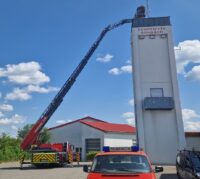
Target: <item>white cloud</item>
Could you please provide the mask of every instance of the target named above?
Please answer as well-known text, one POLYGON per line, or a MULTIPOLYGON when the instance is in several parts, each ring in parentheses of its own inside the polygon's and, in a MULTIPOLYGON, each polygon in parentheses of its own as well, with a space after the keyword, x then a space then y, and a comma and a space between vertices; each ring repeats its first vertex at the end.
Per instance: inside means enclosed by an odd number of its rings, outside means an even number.
POLYGON ((126 122, 130 125, 135 126, 135 114, 132 112, 126 112, 122 114, 122 117, 125 118, 126 122))
POLYGON ((4 113, 5 112, 9 112, 14 110, 12 109, 14 109, 12 105, 8 104, 0 104, 0 125, 1 123, 5 124, 3 123, 9 123, 10 120, 6 118, 1 119, 1 118, 5 116, 4 113))
POLYGON ((100 62, 106 63, 110 62, 113 58, 114 56, 108 53, 108 54, 105 55, 97 58, 96 60, 100 62))
POLYGON ((0 118, 4 116, 4 115, 0 110, 0 118))
POLYGON ((2 93, 0 91, 0 100, 2 97, 2 93))
POLYGON ((30 94, 34 92, 41 93, 47 93, 55 91, 58 91, 59 89, 60 88, 52 87, 46 87, 48 88, 37 86, 39 85, 28 85, 27 87, 23 88, 13 88, 15 89, 11 92, 7 94, 6 93, 5 99, 10 100, 20 100, 22 101, 31 99, 33 97, 30 94))
POLYGON ((184 76, 187 80, 198 81, 199 80, 200 82, 200 65, 196 66, 194 66, 191 70, 184 75, 184 76))
POLYGON ((200 115, 196 113, 197 112, 191 109, 182 109, 182 113, 183 117, 184 127, 185 131, 200 131, 200 115))
POLYGON ((185 74, 185 67, 190 63, 200 63, 200 41, 198 40, 187 40, 182 42, 181 42, 177 45, 179 46, 175 46, 175 53, 177 65, 177 69, 178 73, 185 74))
POLYGON ((122 114, 122 117, 125 118, 134 118, 135 116, 136 115, 132 112, 126 112, 122 114))
POLYGON ((115 75, 119 75, 125 73, 132 73, 132 66, 130 65, 127 65, 123 66, 119 68, 113 68, 108 71, 110 74, 115 75))
POLYGON ((5 111, 6 112, 13 111, 13 106, 9 104, 0 104, 0 111, 5 111))
POLYGON ((32 98, 33 97, 29 94, 28 93, 26 90, 18 88, 14 88, 14 90, 10 93, 6 94, 5 99, 8 100, 18 100, 22 101, 27 100, 32 98))
POLYGON ((118 75, 122 72, 117 68, 113 68, 109 70, 109 73, 114 75, 118 75))
POLYGON ((11 117, 12 123, 17 124, 26 122, 25 121, 25 117, 17 114, 16 114, 11 117))
POLYGON ((195 112, 195 111, 191 109, 185 109, 187 108, 183 109, 182 110, 183 120, 186 121, 187 120, 191 120, 193 118, 199 118, 200 116, 200 115, 195 112))
POLYGON ((185 131, 198 131, 199 133, 200 129, 200 120, 199 122, 195 121, 187 121, 184 123, 185 127, 184 126, 185 131))
POLYGON ((132 66, 130 65, 125 65, 127 66, 123 66, 119 69, 121 69, 122 73, 132 73, 132 66))
POLYGON ((25 117, 23 116, 21 116, 17 114, 14 115, 10 118, 0 118, 0 124, 3 125, 18 124, 26 122, 25 121, 25 117))
POLYGON ((37 106, 33 106, 32 109, 35 110, 39 109, 39 107, 37 106))
POLYGON ((13 125, 10 127, 14 130, 18 130, 18 128, 14 125, 13 125))
POLYGON ((7 77, 9 82, 10 82, 23 85, 31 85, 29 84, 35 85, 39 85, 50 81, 50 79, 47 75, 42 72, 41 71, 41 67, 39 63, 34 61, 29 62, 16 64, 9 64, 4 68, 0 68, 0 77, 7 77))
POLYGON ((11 124, 12 123, 11 119, 6 118, 2 118, 1 120, 0 118, 0 124, 3 125, 11 124))
POLYGON ((55 91, 58 91, 59 89, 60 88, 53 87, 49 87, 47 88, 38 86, 30 85, 28 86, 26 86, 28 87, 24 90, 28 92, 27 93, 35 92, 40 93, 47 93, 55 91))
POLYGON ((130 99, 129 102, 130 105, 133 106, 134 106, 134 99, 130 99))
MULTIPOLYGON (((39 63, 34 61, 29 62, 16 64, 9 64, 4 67, 5 68, 0 68, 0 78, 7 78, 7 79, 6 83, 11 82, 19 85, 23 85, 23 87, 22 88, 16 87, 10 92, 5 95, 5 99, 8 100, 20 100, 22 101, 27 100, 32 98, 31 93, 48 93, 53 91, 57 91, 60 89, 53 87, 41 87, 41 85, 50 81, 50 79, 46 74, 41 71, 41 67, 39 63)), ((0 94, 0 99, 1 97, 1 92, 0 94)))
POLYGON ((58 124, 62 124, 67 123, 73 121, 71 120, 57 120, 56 123, 58 124))
POLYGON ((56 123, 59 124, 63 124, 67 122, 64 120, 57 120, 56 123))
POLYGON ((135 126, 135 118, 127 118, 126 121, 129 125, 134 126, 135 126))
POLYGON ((131 64, 131 60, 127 60, 126 62, 127 64, 131 64))

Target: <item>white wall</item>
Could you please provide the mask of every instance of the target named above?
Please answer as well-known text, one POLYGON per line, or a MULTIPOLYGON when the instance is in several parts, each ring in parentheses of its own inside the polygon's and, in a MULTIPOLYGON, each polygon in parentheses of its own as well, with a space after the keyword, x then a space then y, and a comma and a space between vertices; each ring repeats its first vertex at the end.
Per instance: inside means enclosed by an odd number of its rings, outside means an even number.
POLYGON ((81 127, 82 125, 78 122, 74 123, 72 123, 72 124, 50 130, 51 136, 51 142, 53 143, 57 143, 62 142, 60 143, 68 142, 76 146, 77 147, 82 147, 82 141, 81 136, 80 138, 82 132, 81 131, 81 127))
POLYGON ((104 137, 104 133, 101 131, 88 126, 79 122, 76 122, 59 128, 57 128, 50 130, 51 136, 51 142, 54 143, 59 143, 59 142, 63 143, 68 141, 68 142, 76 147, 81 147, 82 149, 82 159, 85 160, 86 146, 85 141, 86 139, 99 138, 101 141, 101 148, 103 147, 104 137))
POLYGON ((186 137, 186 141, 187 147, 192 148, 192 147, 196 147, 200 148, 200 136, 198 137, 193 137, 189 136, 191 137, 186 137))
POLYGON ((86 147, 85 140, 88 139, 92 139, 99 138, 101 142, 101 144, 100 148, 102 149, 102 148, 104 144, 104 133, 101 131, 94 128, 88 126, 84 124, 82 124, 81 127, 81 136, 80 136, 82 143, 82 159, 85 160, 86 158, 86 147))
POLYGON ((133 145, 133 141, 137 140, 136 139, 136 138, 135 134, 127 134, 121 133, 123 134, 115 133, 104 133, 104 144, 105 146, 116 147, 128 147, 133 145))
POLYGON ((65 142, 69 141, 68 142, 76 147, 81 147, 82 149, 82 160, 86 160, 86 154, 85 156, 86 150, 86 142, 85 144, 86 139, 96 139, 96 138, 100 139, 101 143, 101 151, 104 145, 113 146, 132 146, 132 140, 136 138, 135 135, 126 134, 110 133, 106 133, 102 131, 88 126, 84 124, 79 122, 76 122, 59 128, 57 128, 50 130, 51 136, 51 142, 53 143, 57 143, 61 142, 61 143, 65 142))
POLYGON ((185 146, 185 142, 181 112, 181 108, 180 104, 176 68, 172 38, 171 26, 154 26, 152 27, 137 27, 132 29, 132 41, 133 63, 134 93, 135 102, 136 124, 138 133, 139 145, 146 151, 153 163, 166 164, 174 164, 177 151, 185 146), (150 97, 150 88, 163 88, 164 93, 164 97, 173 97, 175 104, 175 109, 171 110, 143 110, 143 102, 145 97, 150 97), (151 39, 150 35, 154 29, 157 29, 155 33, 155 38, 151 39), (161 38, 161 34, 166 34, 166 38, 161 38), (139 35, 144 35, 144 39, 139 39, 139 35))

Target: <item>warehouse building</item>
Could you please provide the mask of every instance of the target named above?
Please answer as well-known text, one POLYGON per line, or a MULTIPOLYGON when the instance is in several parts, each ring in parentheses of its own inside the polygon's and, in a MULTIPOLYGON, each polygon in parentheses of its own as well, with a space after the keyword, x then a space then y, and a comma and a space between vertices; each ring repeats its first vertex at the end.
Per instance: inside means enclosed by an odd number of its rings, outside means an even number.
POLYGON ((186 144, 187 148, 200 148, 200 132, 185 132, 186 144))
POLYGON ((102 147, 105 146, 120 147, 127 146, 131 146, 135 144, 136 140, 136 131, 135 127, 133 127, 127 124, 117 124, 111 123, 90 117, 89 116, 84 118, 76 120, 54 127, 50 128, 49 130, 51 134, 51 142, 54 143, 64 142, 68 142, 73 145, 74 145, 74 150, 76 151, 80 151, 82 160, 86 160, 86 154, 91 151, 101 151, 102 147))

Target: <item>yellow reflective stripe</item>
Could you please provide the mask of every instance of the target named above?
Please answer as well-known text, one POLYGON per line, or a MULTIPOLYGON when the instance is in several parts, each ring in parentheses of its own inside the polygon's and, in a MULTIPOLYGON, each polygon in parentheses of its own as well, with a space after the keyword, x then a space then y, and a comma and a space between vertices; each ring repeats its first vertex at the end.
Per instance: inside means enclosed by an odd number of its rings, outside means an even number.
POLYGON ((74 153, 70 152, 68 154, 68 159, 71 164, 73 161, 73 154, 74 153))
POLYGON ((25 156, 25 154, 20 154, 19 161, 20 159, 20 163, 23 163, 25 156))
POLYGON ((56 162, 56 154, 42 153, 37 153, 33 154, 33 156, 32 161, 35 162, 41 162, 41 160, 47 160, 47 162, 56 162))
POLYGON ((80 153, 76 153, 76 160, 79 161, 80 161, 80 153))

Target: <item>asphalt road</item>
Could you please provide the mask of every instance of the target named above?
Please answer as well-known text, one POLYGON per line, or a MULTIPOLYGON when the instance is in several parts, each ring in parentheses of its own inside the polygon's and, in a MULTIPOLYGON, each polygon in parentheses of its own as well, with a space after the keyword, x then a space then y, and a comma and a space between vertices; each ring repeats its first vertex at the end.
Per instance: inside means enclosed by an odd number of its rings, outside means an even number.
MULTIPOLYGON (((19 163, 17 162, 13 162, 11 163, 4 163, 0 164, 0 179, 86 179, 87 177, 87 173, 82 172, 82 167, 74 166, 75 167, 66 166, 62 168, 47 168, 39 169, 29 166, 24 167, 23 169, 19 169, 19 163)), ((164 172, 157 174, 157 179, 177 179, 175 168, 174 166, 164 166, 164 172)))

